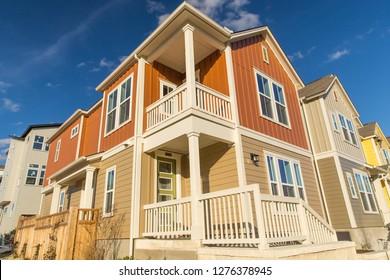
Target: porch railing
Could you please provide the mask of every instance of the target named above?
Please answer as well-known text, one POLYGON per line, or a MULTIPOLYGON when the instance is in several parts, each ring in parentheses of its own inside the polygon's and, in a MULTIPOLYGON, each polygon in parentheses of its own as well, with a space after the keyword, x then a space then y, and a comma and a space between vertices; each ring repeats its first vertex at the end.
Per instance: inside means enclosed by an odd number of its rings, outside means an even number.
MULTIPOLYGON (((243 244, 266 247, 270 245, 278 245, 300 243, 324 243, 336 241, 336 234, 333 228, 323 219, 305 202, 301 199, 268 195, 261 195, 257 184, 249 186, 225 190, 201 195, 199 201, 202 206, 203 243, 218 245, 243 244)), ((144 236, 148 237, 169 238, 182 235, 191 236, 191 202, 189 198, 144 206, 145 216, 145 231, 144 236)))
MULTIPOLYGON (((187 93, 186 82, 167 95, 146 108, 147 120, 147 128, 150 129, 167 120, 177 115, 188 108, 187 99, 187 93)), ((232 120, 232 115, 230 98, 218 92, 199 83, 196 83, 195 101, 192 107, 219 118, 227 120, 232 120)))
POLYGON ((145 237, 168 238, 182 237, 189 236, 191 232, 192 221, 191 216, 191 204, 189 198, 184 198, 144 206, 145 214, 145 226, 144 235, 145 237))

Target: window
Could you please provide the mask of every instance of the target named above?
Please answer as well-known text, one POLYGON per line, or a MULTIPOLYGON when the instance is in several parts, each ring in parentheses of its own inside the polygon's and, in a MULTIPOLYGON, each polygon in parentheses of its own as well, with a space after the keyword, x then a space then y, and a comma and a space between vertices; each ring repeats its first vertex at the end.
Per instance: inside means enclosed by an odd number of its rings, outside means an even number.
POLYGON ((370 184, 370 182, 366 173, 355 171, 354 173, 361 199, 364 210, 366 212, 376 213, 377 209, 373 193, 370 184))
POLYGON ((27 172, 26 184, 29 185, 35 185, 38 174, 39 165, 37 164, 29 164, 29 168, 27 172))
POLYGON ((344 137, 345 140, 349 142, 350 142, 349 132, 348 131, 344 116, 340 114, 339 113, 339 117, 342 128, 343 133, 344 137))
POLYGON ((289 197, 295 197, 299 196, 301 199, 306 200, 306 198, 300 165, 299 163, 292 160, 284 159, 271 155, 267 155, 266 158, 269 177, 270 184, 271 188, 271 193, 274 195, 281 195, 289 197))
POLYGON ((42 136, 36 135, 34 138, 33 149, 35 150, 39 150, 48 151, 49 145, 45 143, 44 142, 44 136, 42 136))
POLYGON ((160 98, 161 98, 167 95, 171 92, 176 88, 176 85, 173 84, 168 82, 161 79, 160 80, 160 98))
POLYGON ((40 173, 39 185, 43 185, 44 177, 45 173, 45 169, 46 167, 47 166, 43 165, 41 170, 40 173))
POLYGON ((390 164, 390 156, 388 151, 384 149, 383 148, 383 153, 385 158, 387 162, 387 164, 390 164))
POLYGON ((108 216, 113 214, 114 191, 115 185, 115 171, 116 171, 115 167, 111 168, 106 171, 106 181, 104 198, 104 202, 103 211, 105 216, 108 216))
POLYGON ((111 92, 108 96, 108 101, 106 123, 106 133, 109 133, 122 125, 127 121, 130 120, 130 115, 132 95, 132 74, 127 80, 122 83, 111 92))
POLYGON ((59 199, 58 212, 62 212, 64 209, 65 194, 65 190, 61 191, 59 199))
POLYGON ((269 63, 268 52, 267 48, 263 45, 262 46, 262 50, 263 58, 264 62, 269 63))
POLYGON ((337 119, 334 113, 332 111, 331 113, 332 121, 334 129, 336 132, 339 132, 338 124, 337 119))
POLYGON ((59 157, 60 150, 61 144, 61 140, 58 140, 56 145, 56 149, 54 161, 57 162, 59 157))
POLYGON ((264 75, 256 72, 256 76, 257 88, 258 92, 261 111, 261 115, 271 119, 276 122, 288 126, 289 124, 287 109, 283 87, 264 75))
POLYGON ((70 136, 71 139, 77 135, 79 130, 79 124, 77 124, 71 131, 71 138, 70 136))
POLYGON ((353 144, 356 145, 357 145, 357 142, 355 133, 352 123, 349 119, 345 120, 347 121, 348 129, 350 134, 350 138, 351 138, 353 144))
POLYGON ((356 199, 358 198, 357 195, 355 186, 353 180, 351 173, 346 172, 347 179, 349 187, 350 187, 352 198, 356 199))

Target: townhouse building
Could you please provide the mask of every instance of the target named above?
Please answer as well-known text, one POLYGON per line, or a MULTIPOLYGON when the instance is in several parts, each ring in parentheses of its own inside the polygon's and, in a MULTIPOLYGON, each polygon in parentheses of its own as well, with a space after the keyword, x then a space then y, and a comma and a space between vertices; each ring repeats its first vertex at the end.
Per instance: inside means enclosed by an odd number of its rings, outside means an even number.
POLYGON ((0 187, 0 205, 1 209, 0 224, 0 234, 5 234, 15 229, 20 215, 35 215, 39 213, 40 205, 41 188, 42 188, 47 165, 48 145, 47 140, 58 128, 61 124, 41 124, 37 125, 32 125, 28 126, 21 136, 12 136, 11 138, 6 160, 3 176, 0 187))
POLYGON ((367 163, 371 165, 369 169, 370 176, 373 182, 373 189, 376 195, 379 210, 386 226, 390 224, 390 178, 389 174, 390 154, 390 145, 382 130, 377 122, 373 122, 367 124, 361 125, 358 130, 367 163))
POLYGON ((337 76, 330 74, 305 86, 304 88, 299 90, 299 95, 302 101, 306 121, 316 164, 319 174, 326 201, 326 206, 332 226, 336 229, 339 240, 351 240, 355 242, 358 248, 382 249, 377 242, 378 238, 385 238, 387 233, 378 205, 377 199, 374 192, 370 175, 370 166, 367 164, 357 128, 360 126, 359 114, 337 76))

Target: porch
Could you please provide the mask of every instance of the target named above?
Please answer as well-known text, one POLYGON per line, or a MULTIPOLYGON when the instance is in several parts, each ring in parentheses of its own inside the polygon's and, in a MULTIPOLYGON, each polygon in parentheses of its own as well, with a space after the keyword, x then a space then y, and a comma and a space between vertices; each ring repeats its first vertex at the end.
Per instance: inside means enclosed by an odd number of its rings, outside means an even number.
POLYGON ((305 202, 298 198, 284 197, 260 194, 259 185, 255 184, 248 186, 201 194, 197 200, 190 197, 145 205, 143 209, 145 218, 145 224, 142 237, 149 238, 167 240, 185 239, 194 241, 199 240, 201 245, 225 247, 224 246, 255 248, 266 248, 287 245, 331 243, 337 241, 335 230, 305 202))

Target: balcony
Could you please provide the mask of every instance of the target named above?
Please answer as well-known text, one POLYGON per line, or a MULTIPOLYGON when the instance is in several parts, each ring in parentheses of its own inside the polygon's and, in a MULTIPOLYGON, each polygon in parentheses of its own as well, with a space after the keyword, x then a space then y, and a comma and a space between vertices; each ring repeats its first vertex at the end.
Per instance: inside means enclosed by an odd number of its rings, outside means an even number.
POLYGON ((188 109, 191 108, 204 113, 211 117, 231 122, 232 120, 232 112, 230 98, 218 92, 199 83, 196 83, 195 88, 195 99, 190 105, 188 101, 189 98, 187 90, 187 84, 184 83, 169 94, 152 104, 146 108, 147 120, 147 130, 154 128, 167 121, 181 114, 188 109))

